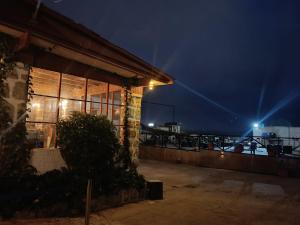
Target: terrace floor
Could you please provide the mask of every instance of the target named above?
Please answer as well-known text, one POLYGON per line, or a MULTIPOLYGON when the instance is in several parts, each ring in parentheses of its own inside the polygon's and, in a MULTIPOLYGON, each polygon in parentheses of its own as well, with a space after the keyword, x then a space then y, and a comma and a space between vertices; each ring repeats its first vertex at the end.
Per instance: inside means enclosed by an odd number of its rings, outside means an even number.
MULTIPOLYGON (((106 210, 92 215, 91 220, 91 224, 135 225, 206 225, 284 225, 289 224, 294 225, 299 224, 300 218, 300 179, 283 178, 274 176, 247 173, 225 170, 196 167, 186 165, 152 161, 142 161, 139 169, 141 173, 145 175, 147 179, 161 179, 164 183, 164 200, 158 201, 146 201, 127 205, 122 207, 106 210)), ((65 218, 61 219, 16 220, 0 222, 0 225, 25 224, 57 225, 80 224, 84 224, 82 218, 78 218, 72 219, 65 218)))

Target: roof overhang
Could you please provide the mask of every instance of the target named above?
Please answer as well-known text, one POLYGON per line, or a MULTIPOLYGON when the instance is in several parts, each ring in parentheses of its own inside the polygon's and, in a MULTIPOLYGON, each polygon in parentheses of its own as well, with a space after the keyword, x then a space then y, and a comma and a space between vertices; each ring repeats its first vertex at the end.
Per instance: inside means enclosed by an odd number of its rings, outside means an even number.
POLYGON ((152 66, 128 52, 114 45, 93 32, 44 6, 41 7, 36 21, 32 21, 31 18, 35 8, 36 1, 32 0, 7 0, 1 3, 0 12, 0 31, 21 40, 24 36, 28 35, 27 46, 34 46, 44 50, 46 52, 71 61, 86 65, 93 68, 108 72, 127 79, 133 78, 139 80, 140 85, 155 81, 155 85, 173 84, 172 78, 162 71, 152 66), (57 35, 57 31, 64 31, 64 33, 57 35))

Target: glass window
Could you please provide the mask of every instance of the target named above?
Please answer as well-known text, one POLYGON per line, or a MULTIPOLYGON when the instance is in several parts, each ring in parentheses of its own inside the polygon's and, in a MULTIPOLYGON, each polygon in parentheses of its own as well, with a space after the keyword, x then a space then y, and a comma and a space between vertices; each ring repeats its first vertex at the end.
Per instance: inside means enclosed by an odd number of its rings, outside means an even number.
POLYGON ((106 115, 106 108, 107 102, 106 95, 108 88, 108 84, 103 82, 93 80, 89 79, 88 81, 87 92, 87 103, 86 112, 89 113, 96 115, 106 115))
POLYGON ((40 96, 33 95, 30 103, 31 105, 31 110, 29 113, 28 121, 40 122, 51 122, 55 123, 56 122, 57 112, 57 98, 55 98, 40 96))
POLYGON ((108 106, 107 101, 107 93, 103 93, 102 95, 101 93, 101 105, 102 103, 101 110, 101 114, 103 115, 107 115, 107 110, 108 106))
POLYGON ((109 92, 109 96, 108 107, 108 115, 107 116, 109 120, 112 120, 112 114, 113 104, 112 106, 113 102, 113 93, 111 92, 109 92))
POLYGON ((59 84, 60 74, 52 71, 35 68, 33 68, 31 73, 32 79, 32 87, 34 91, 34 94, 40 95, 44 95, 49 96, 58 97, 59 84))
POLYGON ((89 79, 88 82, 87 97, 87 101, 96 101, 100 102, 100 99, 93 99, 93 96, 99 96, 104 93, 107 93, 108 85, 107 83, 102 82, 89 79))
POLYGON ((55 147, 56 133, 56 128, 55 124, 35 123, 30 123, 30 122, 26 124, 28 136, 28 139, 32 148, 53 148, 55 147))
POLYGON ((114 125, 120 125, 120 113, 121 107, 120 105, 122 104, 121 99, 121 92, 122 88, 119 86, 113 85, 109 85, 109 107, 108 118, 111 119, 114 125))
POLYGON ((56 123, 58 119, 65 119, 69 117, 72 112, 86 112, 95 115, 105 115, 111 120, 116 127, 116 132, 119 136, 122 128, 120 117, 122 104, 122 87, 116 85, 112 85, 104 82, 88 79, 66 74, 62 74, 52 71, 35 68, 34 67, 31 73, 32 77, 32 85, 34 92, 33 97, 29 105, 31 111, 27 120, 28 137, 33 147, 39 148, 49 148, 55 146, 56 123))
POLYGON ((84 112, 84 106, 85 102, 83 101, 69 100, 65 99, 61 99, 60 103, 59 104, 59 118, 62 119, 66 119, 74 112, 84 112))
POLYGON ((117 91, 113 92, 113 103, 112 120, 114 125, 120 125, 120 114, 121 106, 120 108, 121 100, 121 93, 120 91, 117 91))
POLYGON ((61 98, 73 99, 80 100, 85 100, 85 81, 86 79, 71 75, 64 74, 62 75, 61 92, 61 98))
POLYGON ((101 115, 101 104, 97 102, 88 102, 85 104, 87 104, 86 108, 87 106, 86 112, 94 115, 101 115))

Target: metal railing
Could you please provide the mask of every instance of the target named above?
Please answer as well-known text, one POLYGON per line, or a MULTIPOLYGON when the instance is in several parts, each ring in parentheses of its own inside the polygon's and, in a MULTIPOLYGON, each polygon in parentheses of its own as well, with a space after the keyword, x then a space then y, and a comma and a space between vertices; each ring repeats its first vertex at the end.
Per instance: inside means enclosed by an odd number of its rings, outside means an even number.
POLYGON ((141 132, 140 140, 142 145, 184 150, 189 151, 210 150, 248 154, 252 154, 270 156, 281 156, 300 157, 300 138, 276 137, 247 136, 245 137, 240 136, 224 135, 198 134, 180 134, 163 132, 157 133, 141 132))

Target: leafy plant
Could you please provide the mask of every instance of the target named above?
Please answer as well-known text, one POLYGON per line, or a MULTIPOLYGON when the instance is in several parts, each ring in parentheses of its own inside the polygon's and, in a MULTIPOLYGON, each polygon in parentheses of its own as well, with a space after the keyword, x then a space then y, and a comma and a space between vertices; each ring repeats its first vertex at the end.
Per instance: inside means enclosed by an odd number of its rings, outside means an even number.
POLYGON ((111 122, 105 116, 98 116, 74 112, 68 120, 62 120, 57 123, 58 143, 60 147, 62 156, 64 159, 69 169, 85 177, 92 177, 99 176, 103 178, 108 174, 112 172, 115 166, 114 161, 120 148, 120 145, 115 133, 115 129, 111 122))
MULTIPOLYGON (((4 98, 4 83, 7 77, 7 74, 12 72, 12 71, 15 66, 13 59, 14 53, 13 51, 15 43, 14 39, 4 34, 0 33, 0 177, 15 176, 22 176, 34 173, 35 169, 29 165, 30 154, 30 150, 28 146, 28 142, 26 137, 27 133, 26 131, 25 120, 27 115, 25 110, 17 112, 19 116, 24 115, 17 120, 13 125, 13 118, 10 117, 8 105, 7 101, 4 98)), ((26 85, 30 85, 30 81, 28 80, 26 85)))
POLYGON ((69 119, 59 121, 57 125, 58 139, 58 143, 60 147, 62 156, 70 170, 79 176, 85 179, 91 178, 95 181, 94 190, 96 195, 102 193, 109 193, 129 187, 140 187, 139 182, 143 183, 144 179, 138 175, 136 168, 131 162, 131 159, 129 150, 119 144, 119 141, 116 135, 114 125, 104 116, 98 116, 74 112, 69 119))

